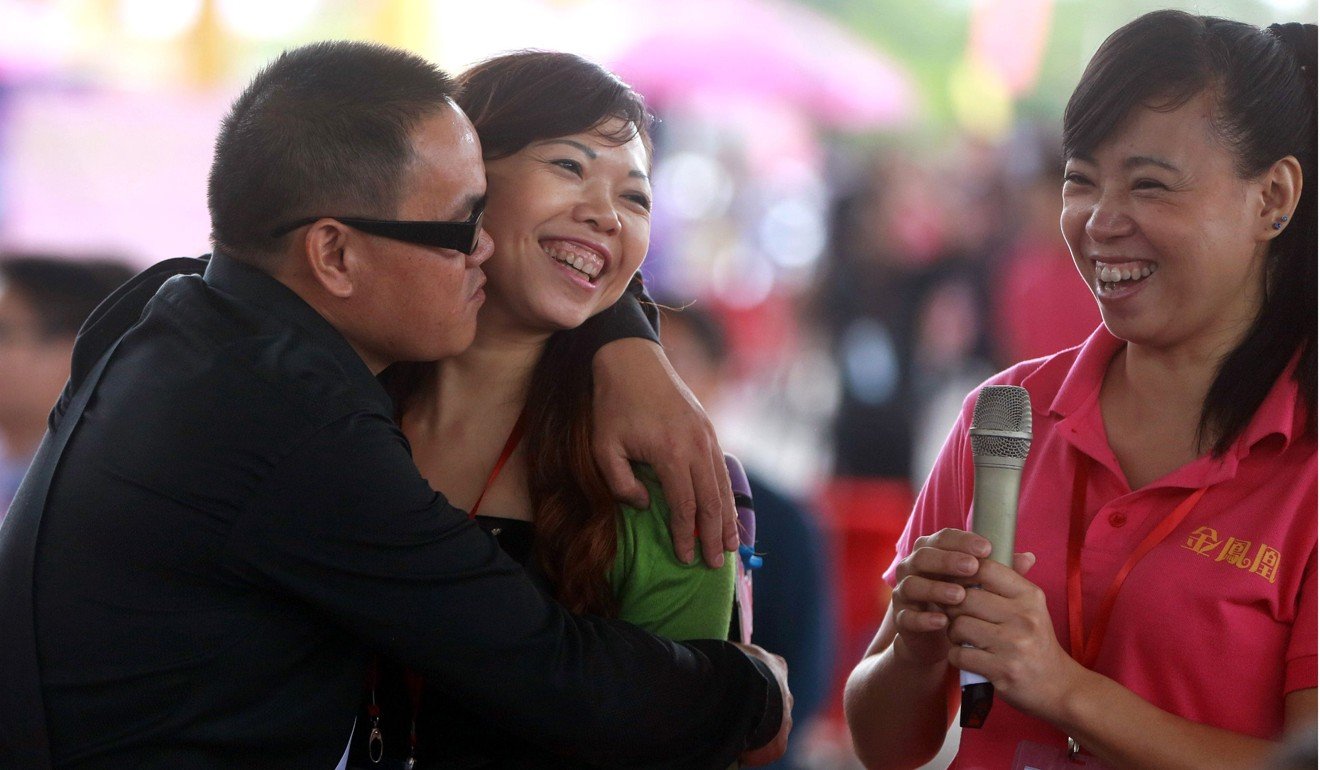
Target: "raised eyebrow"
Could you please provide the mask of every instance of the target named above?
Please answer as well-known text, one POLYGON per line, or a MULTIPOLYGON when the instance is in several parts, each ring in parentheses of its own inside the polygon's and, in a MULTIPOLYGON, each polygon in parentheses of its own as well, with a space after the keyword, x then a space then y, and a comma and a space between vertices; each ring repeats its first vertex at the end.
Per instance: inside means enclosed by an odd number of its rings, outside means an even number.
POLYGON ((629 176, 634 178, 638 178, 650 183, 650 179, 649 175, 639 170, 634 169, 629 171, 629 176))
POLYGON ((595 150, 580 142, 570 139, 558 138, 540 141, 536 143, 536 146, 541 146, 553 144, 563 144, 571 146, 579 150, 591 160, 595 160, 598 156, 595 150))

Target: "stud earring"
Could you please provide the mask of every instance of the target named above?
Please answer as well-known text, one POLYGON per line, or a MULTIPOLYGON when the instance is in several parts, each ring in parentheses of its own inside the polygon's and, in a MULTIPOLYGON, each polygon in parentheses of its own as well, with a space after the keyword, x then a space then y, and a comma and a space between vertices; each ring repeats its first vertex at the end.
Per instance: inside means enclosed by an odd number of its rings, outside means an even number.
POLYGON ((1284 222, 1285 224, 1289 219, 1288 215, 1285 214, 1280 216, 1279 220, 1273 223, 1273 229, 1277 230, 1281 230, 1284 222))

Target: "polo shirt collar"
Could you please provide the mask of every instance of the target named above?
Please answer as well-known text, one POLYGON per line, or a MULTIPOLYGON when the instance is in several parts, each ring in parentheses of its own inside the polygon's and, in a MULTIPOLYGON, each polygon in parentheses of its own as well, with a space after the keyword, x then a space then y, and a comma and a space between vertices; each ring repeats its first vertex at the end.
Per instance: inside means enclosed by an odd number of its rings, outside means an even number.
MULTIPOLYGON (((1050 359, 1022 381, 1032 396, 1033 411, 1045 419, 1058 420, 1058 428, 1069 443, 1122 476, 1117 460, 1108 444, 1098 403, 1099 392, 1108 364, 1125 343, 1110 333, 1102 323, 1072 356, 1060 355, 1050 359), (1049 393, 1056 394, 1047 406, 1042 399, 1049 393)), ((1275 382, 1248 424, 1228 452, 1221 457, 1203 456, 1161 480, 1156 486, 1201 487, 1234 477, 1240 462, 1262 441, 1276 435, 1282 438, 1277 451, 1285 450, 1297 435, 1306 430, 1308 417, 1299 399, 1299 387, 1292 376, 1301 357, 1297 354, 1275 382)))
POLYGON ((1299 383, 1293 378, 1302 354, 1298 350, 1274 383, 1234 446, 1234 452, 1240 457, 1244 457, 1254 445, 1274 435, 1282 437, 1280 451, 1289 447, 1295 437, 1307 430, 1309 419, 1308 411, 1302 402, 1299 383))
POLYGON ((331 354, 359 392, 370 397, 385 414, 393 414, 394 408, 392 401, 369 368, 340 332, 291 289, 265 272, 217 251, 210 258, 203 277, 208 285, 246 301, 297 327, 310 336, 314 345, 331 354))

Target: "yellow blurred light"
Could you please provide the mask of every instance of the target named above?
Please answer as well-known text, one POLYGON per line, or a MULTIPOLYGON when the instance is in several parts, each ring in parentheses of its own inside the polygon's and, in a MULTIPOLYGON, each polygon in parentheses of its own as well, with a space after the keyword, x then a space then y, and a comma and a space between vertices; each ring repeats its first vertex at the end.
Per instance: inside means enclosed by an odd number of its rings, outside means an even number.
POLYGON ((1004 137, 1012 127, 1014 107, 1010 91, 999 75, 991 69, 977 66, 965 58, 950 74, 948 85, 951 105, 957 124, 968 133, 984 139, 995 140, 1004 137))

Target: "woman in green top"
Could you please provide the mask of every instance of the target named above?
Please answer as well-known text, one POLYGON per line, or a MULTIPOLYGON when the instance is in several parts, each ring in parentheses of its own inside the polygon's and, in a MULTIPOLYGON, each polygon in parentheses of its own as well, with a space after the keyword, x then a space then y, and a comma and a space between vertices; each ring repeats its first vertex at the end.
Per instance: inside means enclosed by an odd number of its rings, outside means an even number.
MULTIPOLYGON (((610 307, 630 285, 650 245, 650 115, 638 94, 601 67, 568 53, 520 52, 491 59, 461 74, 459 103, 476 126, 487 168, 488 187, 484 226, 495 241, 495 255, 484 265, 487 281, 475 341, 463 354, 437 363, 398 366, 384 374, 421 473, 456 506, 466 509, 563 604, 574 611, 622 618, 675 640, 728 636, 735 576, 732 558, 719 570, 679 562, 673 553, 664 498, 650 467, 634 467, 651 496, 648 510, 619 506, 591 456, 592 372, 588 342, 573 331, 589 317, 610 307)), ((406 711, 417 721, 416 757, 419 767, 556 767, 545 750, 526 746, 494 726, 466 716, 439 686, 410 681, 408 687, 391 689, 392 674, 384 664, 375 684, 387 761, 409 755, 406 711)), ((373 722, 359 722, 358 735, 368 738, 373 722)))

